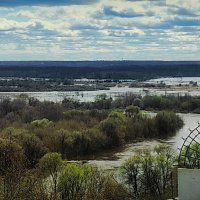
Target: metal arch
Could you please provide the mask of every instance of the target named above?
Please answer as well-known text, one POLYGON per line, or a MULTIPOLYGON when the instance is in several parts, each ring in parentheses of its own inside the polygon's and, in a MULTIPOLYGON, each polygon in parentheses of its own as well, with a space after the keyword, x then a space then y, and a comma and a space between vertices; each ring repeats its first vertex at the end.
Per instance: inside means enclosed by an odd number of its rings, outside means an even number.
POLYGON ((188 154, 188 150, 190 149, 193 151, 198 151, 196 150, 192 148, 191 149, 191 144, 195 141, 198 145, 200 145, 196 140, 197 136, 198 138, 199 133, 198 129, 196 129, 194 129, 191 133, 191 134, 190 134, 189 134, 188 138, 192 139, 191 140, 189 144, 190 145, 185 146, 187 147, 185 155, 184 165, 188 164, 186 162, 186 157, 188 154), (197 133, 193 139, 191 136, 191 135, 192 134, 193 134, 195 130, 197 130, 198 133, 197 133))
MULTIPOLYGON (((198 150, 191 148, 191 144, 195 142, 198 144, 199 144, 196 140, 197 137, 198 139, 199 131, 198 129, 200 125, 195 128, 195 129, 191 131, 187 138, 185 139, 184 140, 183 146, 182 146, 179 158, 179 166, 190 167, 188 168, 200 167, 198 166, 194 166, 193 162, 191 165, 191 160, 189 156, 188 158, 188 154, 190 149, 194 152, 200 153, 196 151, 198 150), (197 132, 194 136, 193 138, 192 135, 196 130, 197 132), (185 147, 186 149, 186 150, 183 155, 182 153, 185 147), (189 138, 192 141, 188 142, 189 138), (187 141, 189 144, 186 145, 187 141), (184 160, 181 159, 183 156, 184 160)), ((196 159, 199 160, 199 158, 195 157, 196 158, 192 157, 191 157, 193 160, 194 162, 194 158, 196 161, 196 159)))
POLYGON ((200 155, 200 151, 196 151, 198 150, 192 148, 191 145, 195 143, 199 145, 200 145, 200 137, 199 139, 198 136, 200 136, 200 130, 199 132, 200 124, 198 121, 198 125, 195 129, 191 130, 190 129, 190 133, 184 140, 184 142, 181 148, 178 160, 178 165, 179 167, 192 168, 200 168, 200 155), (192 152, 196 152, 197 153, 196 156, 193 157, 190 155, 187 154, 191 151, 188 150, 192 150, 192 152), (199 140, 199 142, 197 141, 197 137, 199 140), (198 154, 199 156, 197 156, 198 154))

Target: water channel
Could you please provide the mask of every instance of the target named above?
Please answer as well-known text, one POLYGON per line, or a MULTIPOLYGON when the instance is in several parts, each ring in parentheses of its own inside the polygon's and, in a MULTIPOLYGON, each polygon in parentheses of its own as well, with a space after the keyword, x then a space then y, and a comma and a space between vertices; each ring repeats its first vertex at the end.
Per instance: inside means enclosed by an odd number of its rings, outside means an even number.
MULTIPOLYGON (((164 143, 172 145, 172 147, 177 154, 179 153, 179 147, 180 149, 183 143, 183 138, 187 137, 189 133, 189 129, 194 129, 197 125, 200 120, 200 114, 192 114, 188 113, 190 114, 179 114, 182 118, 184 122, 184 126, 178 131, 174 137, 169 138, 165 140, 153 140, 138 142, 130 144, 125 145, 123 148, 108 152, 99 155, 95 155, 95 158, 90 158, 88 161, 89 163, 94 164, 99 167, 103 169, 110 169, 119 168, 122 163, 132 155, 136 150, 144 148, 153 148, 157 145, 163 144, 164 143)), ((155 115, 155 113, 150 113, 151 115, 155 115)))

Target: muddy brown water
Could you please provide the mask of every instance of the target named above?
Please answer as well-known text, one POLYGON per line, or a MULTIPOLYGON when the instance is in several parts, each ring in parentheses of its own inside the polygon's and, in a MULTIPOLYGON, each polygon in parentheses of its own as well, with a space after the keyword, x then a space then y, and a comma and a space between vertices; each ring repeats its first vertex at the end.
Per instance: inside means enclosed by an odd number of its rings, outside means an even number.
MULTIPOLYGON (((116 169, 120 167, 123 162, 133 155, 136 150, 145 148, 149 148, 153 149, 156 146, 164 143, 166 144, 170 144, 177 154, 179 153, 179 148, 181 148, 183 141, 182 136, 183 138, 187 137, 190 132, 189 129, 194 129, 197 125, 200 120, 200 114, 192 114, 188 113, 190 114, 179 114, 182 118, 184 122, 184 126, 177 132, 175 136, 172 137, 165 140, 153 140, 138 142, 133 143, 125 145, 125 146, 114 150, 102 153, 94 156, 90 156, 87 160, 88 163, 93 164, 103 169, 116 169)), ((155 115, 154 113, 150 113, 151 115, 155 115)))

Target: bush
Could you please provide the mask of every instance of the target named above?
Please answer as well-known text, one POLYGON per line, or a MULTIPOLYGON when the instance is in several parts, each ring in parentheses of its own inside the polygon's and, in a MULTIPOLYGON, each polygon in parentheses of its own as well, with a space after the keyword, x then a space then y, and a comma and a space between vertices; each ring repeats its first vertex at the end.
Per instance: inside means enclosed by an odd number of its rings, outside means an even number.
POLYGON ((148 150, 143 150, 138 152, 133 156, 126 161, 121 167, 121 173, 122 181, 126 184, 128 188, 130 193, 132 194, 133 198, 144 199, 150 197, 153 199, 161 199, 174 198, 173 193, 168 191, 174 189, 172 183, 172 178, 171 174, 172 174, 173 165, 175 158, 169 146, 159 146, 154 149, 154 151, 148 150))
POLYGON ((77 199, 81 199, 86 200, 90 199, 107 200, 114 200, 129 199, 126 197, 128 197, 127 193, 120 184, 115 181, 114 180, 110 175, 89 165, 67 164, 66 166, 61 173, 59 181, 59 191, 61 194, 61 198, 66 200, 77 199))
POLYGON ((32 121, 31 124, 32 125, 36 127, 44 127, 42 128, 48 127, 53 125, 53 122, 48 120, 49 119, 44 118, 43 119, 37 120, 32 121))
POLYGON ((158 113, 155 118, 155 124, 158 130, 158 132, 159 136, 164 137, 173 135, 176 130, 180 129, 183 125, 183 120, 177 115, 173 112, 169 111, 162 111, 158 113))

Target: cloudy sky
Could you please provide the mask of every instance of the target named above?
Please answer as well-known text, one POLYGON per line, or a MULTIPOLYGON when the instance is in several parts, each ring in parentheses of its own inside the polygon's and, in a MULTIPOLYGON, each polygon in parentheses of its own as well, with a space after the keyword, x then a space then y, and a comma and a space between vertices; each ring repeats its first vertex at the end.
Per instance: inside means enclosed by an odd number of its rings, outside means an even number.
POLYGON ((0 0, 0 60, 119 60, 123 59, 130 60, 200 60, 200 0, 95 0, 0 0))

